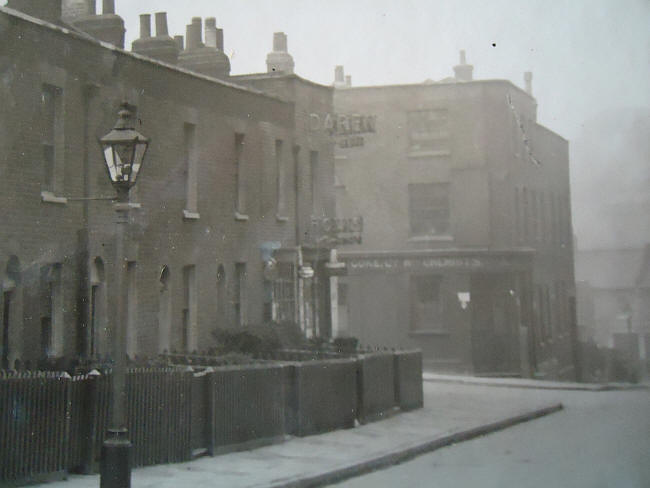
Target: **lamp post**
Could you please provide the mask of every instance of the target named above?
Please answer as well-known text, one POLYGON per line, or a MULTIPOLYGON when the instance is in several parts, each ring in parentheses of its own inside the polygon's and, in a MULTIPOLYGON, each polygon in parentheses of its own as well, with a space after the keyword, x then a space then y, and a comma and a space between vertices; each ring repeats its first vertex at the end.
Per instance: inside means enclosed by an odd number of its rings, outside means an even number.
POLYGON ((128 439, 126 417, 126 391, 125 387, 126 371, 125 291, 124 280, 126 265, 124 254, 124 240, 125 228, 128 222, 130 189, 136 182, 148 145, 148 140, 134 129, 132 106, 125 102, 120 105, 119 117, 113 129, 99 140, 110 179, 116 191, 117 195, 114 205, 116 220, 116 290, 115 319, 111 332, 111 356, 113 360, 110 413, 108 430, 102 448, 100 471, 100 488, 129 488, 131 471, 131 444, 128 439))

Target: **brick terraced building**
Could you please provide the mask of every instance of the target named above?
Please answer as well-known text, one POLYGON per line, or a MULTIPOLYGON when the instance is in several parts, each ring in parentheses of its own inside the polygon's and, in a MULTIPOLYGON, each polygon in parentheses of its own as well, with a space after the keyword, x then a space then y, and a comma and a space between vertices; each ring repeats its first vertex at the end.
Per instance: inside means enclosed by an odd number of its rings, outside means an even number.
POLYGON ((97 16, 88 1, 12 0, 0 10, 0 200, 2 215, 0 226, 1 343, 3 368, 27 361, 33 366, 43 359, 69 361, 79 358, 106 357, 115 311, 115 245, 113 195, 98 142, 114 125, 119 104, 125 100, 136 108, 137 130, 151 139, 141 174, 131 194, 133 206, 126 245, 128 302, 127 336, 129 356, 153 356, 164 351, 204 351, 214 344, 212 331, 219 326, 241 326, 274 320, 299 322, 307 335, 329 331, 328 281, 323 264, 330 250, 312 249, 310 233, 311 216, 333 216, 333 147, 327 134, 307 134, 301 125, 302 114, 315 110, 332 112, 332 89, 291 77, 282 81, 283 89, 296 90, 294 99, 248 81, 228 81, 230 65, 223 51, 223 32, 212 19, 206 19, 204 43, 201 19, 192 19, 185 40, 168 36, 165 14, 156 14, 156 35, 151 37, 150 16, 141 16, 141 35, 129 53, 123 49, 124 27, 111 2, 104 2, 104 12, 97 16))

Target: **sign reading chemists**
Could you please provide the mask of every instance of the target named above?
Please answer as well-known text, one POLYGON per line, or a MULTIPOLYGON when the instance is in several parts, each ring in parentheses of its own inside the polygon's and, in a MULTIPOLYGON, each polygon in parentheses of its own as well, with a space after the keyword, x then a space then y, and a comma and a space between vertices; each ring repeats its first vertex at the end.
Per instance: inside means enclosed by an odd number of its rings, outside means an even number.
POLYGON ((404 258, 390 258, 386 257, 376 258, 372 257, 344 258, 350 273, 369 271, 390 271, 394 272, 422 270, 443 270, 447 269, 468 270, 478 270, 488 268, 509 268, 521 264, 519 260, 501 256, 484 256, 476 257, 454 256, 441 256, 429 257, 419 256, 404 258))
POLYGON ((363 134, 376 133, 376 116, 372 116, 356 114, 332 114, 328 113, 324 114, 311 113, 309 116, 309 130, 313 132, 323 131, 327 133, 331 136, 337 138, 337 145, 342 148, 358 147, 364 145, 364 139, 363 134))

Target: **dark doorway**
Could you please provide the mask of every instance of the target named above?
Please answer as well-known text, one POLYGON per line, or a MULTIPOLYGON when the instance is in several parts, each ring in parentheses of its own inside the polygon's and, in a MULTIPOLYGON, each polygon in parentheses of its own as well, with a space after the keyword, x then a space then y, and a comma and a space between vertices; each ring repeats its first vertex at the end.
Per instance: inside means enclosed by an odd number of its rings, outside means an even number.
POLYGON ((97 325, 97 318, 98 316, 97 305, 99 289, 99 285, 93 285, 91 288, 91 307, 90 320, 89 343, 89 353, 90 357, 94 357, 96 353, 96 346, 95 341, 97 325))
POLYGON ((10 353, 9 344, 10 322, 11 312, 12 294, 11 290, 3 293, 3 316, 2 321, 3 325, 2 340, 2 369, 9 369, 9 351, 10 353))
POLYGON ((471 280, 472 336, 472 354, 475 374, 484 375, 499 375, 508 376, 520 374, 519 359, 518 329, 514 319, 514 302, 509 275, 503 273, 473 274, 471 280))

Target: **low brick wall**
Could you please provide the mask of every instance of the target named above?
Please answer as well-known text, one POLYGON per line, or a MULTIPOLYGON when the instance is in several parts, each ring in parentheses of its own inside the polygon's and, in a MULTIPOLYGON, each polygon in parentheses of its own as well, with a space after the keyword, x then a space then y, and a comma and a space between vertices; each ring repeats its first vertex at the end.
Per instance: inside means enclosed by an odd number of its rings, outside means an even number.
POLYGON ((420 351, 401 351, 394 353, 395 402, 400 409, 406 411, 423 407, 422 359, 422 355, 420 351))
POLYGON ((289 365, 285 377, 289 387, 287 398, 287 416, 290 420, 289 433, 300 436, 315 434, 343 428, 350 428, 354 426, 357 410, 356 387, 356 359, 339 359, 337 360, 302 362, 289 365))
POLYGON ((394 378, 395 372, 395 363, 394 354, 389 352, 378 352, 359 356, 358 360, 357 381, 358 420, 362 423, 379 419, 393 410, 396 404, 396 397, 395 393, 396 383, 394 378))

